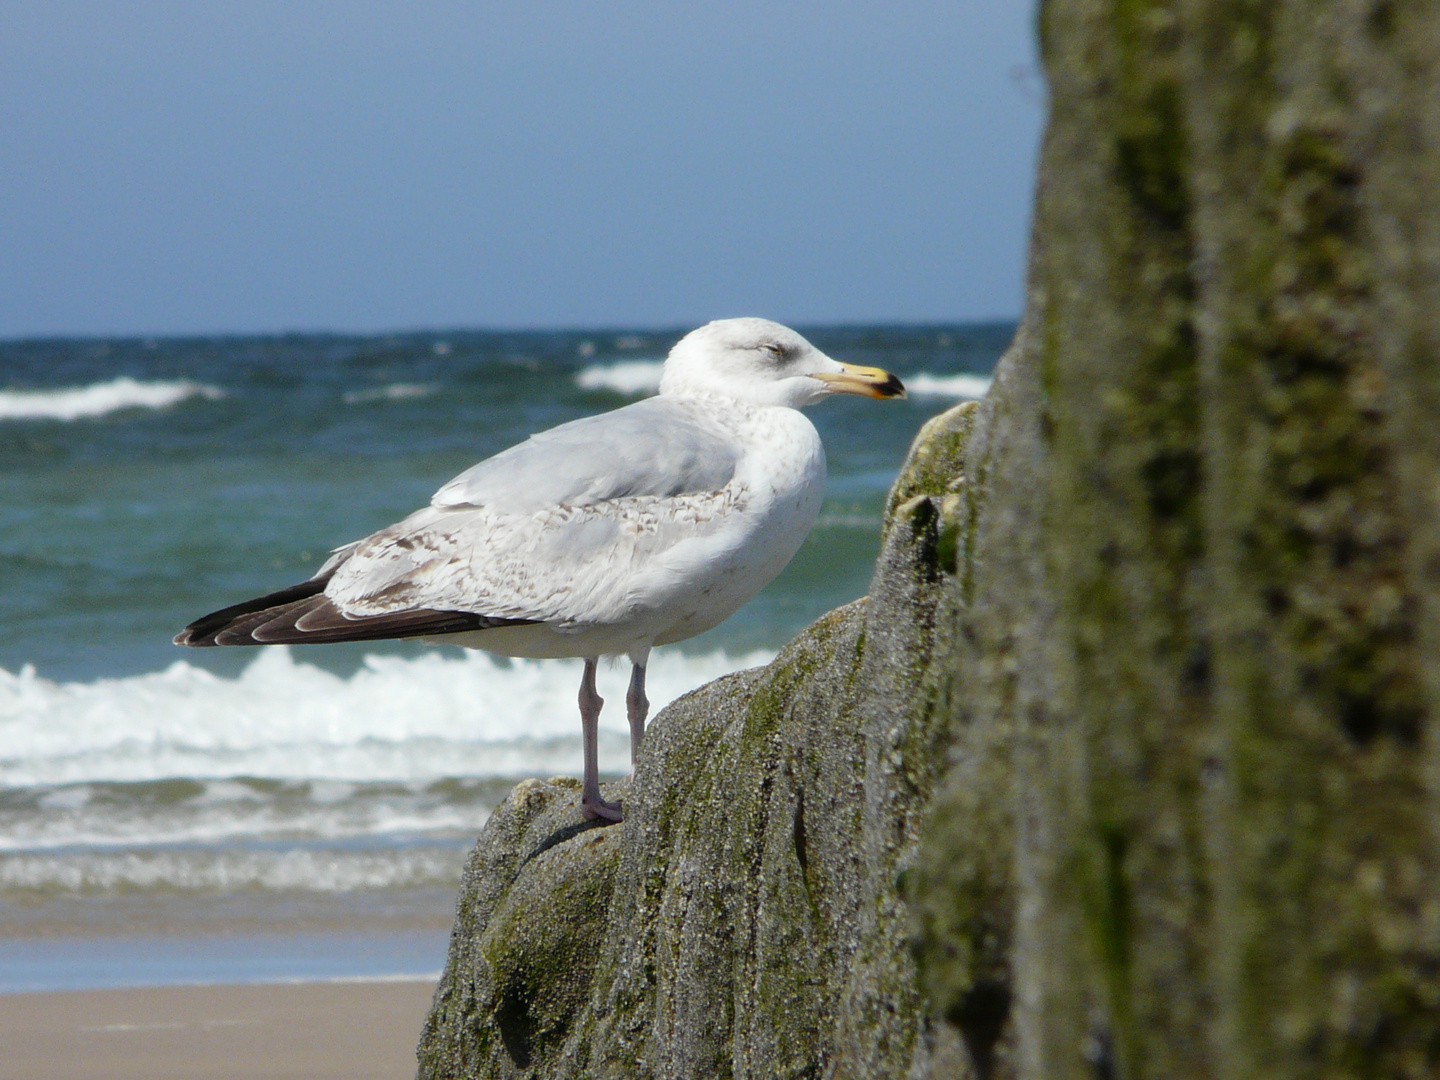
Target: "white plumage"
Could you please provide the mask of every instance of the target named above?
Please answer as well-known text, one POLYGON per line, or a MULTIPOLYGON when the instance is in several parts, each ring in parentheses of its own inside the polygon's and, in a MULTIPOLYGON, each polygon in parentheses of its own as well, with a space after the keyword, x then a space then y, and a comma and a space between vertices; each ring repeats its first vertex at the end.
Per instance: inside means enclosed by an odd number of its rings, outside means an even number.
POLYGON ((825 487, 825 457, 817 431, 798 409, 837 391, 887 398, 904 394, 899 381, 881 370, 840 365, 784 326, 758 318, 711 322, 683 338, 667 358, 659 396, 543 432, 473 467, 442 486, 427 506, 394 525, 337 550, 311 581, 198 619, 175 639, 182 645, 214 645, 422 637, 513 656, 586 658, 581 697, 586 756, 584 804, 589 815, 619 818, 619 808, 600 799, 594 744, 600 701, 594 690, 594 661, 601 655, 626 655, 635 665, 627 702, 635 754, 645 720, 644 667, 650 648, 697 635, 729 617, 788 564, 814 523, 825 487))

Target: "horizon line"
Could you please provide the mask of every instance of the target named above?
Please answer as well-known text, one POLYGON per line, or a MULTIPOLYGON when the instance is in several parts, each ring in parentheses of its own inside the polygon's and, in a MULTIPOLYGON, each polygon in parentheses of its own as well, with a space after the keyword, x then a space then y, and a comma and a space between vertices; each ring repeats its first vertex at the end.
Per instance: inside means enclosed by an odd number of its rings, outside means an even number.
MULTIPOLYGON (((147 342, 252 338, 397 338, 451 335, 545 335, 572 336, 590 334, 640 333, 662 335, 686 332, 706 323, 678 323, 667 324, 609 324, 554 326, 420 326, 372 330, 310 329, 139 332, 125 331, 44 332, 0 335, 0 346, 65 341, 122 341, 147 342)), ((1008 326, 1018 324, 1020 315, 981 318, 852 320, 842 321, 797 321, 791 325, 799 329, 830 331, 880 328, 917 330, 948 327, 1008 326)))

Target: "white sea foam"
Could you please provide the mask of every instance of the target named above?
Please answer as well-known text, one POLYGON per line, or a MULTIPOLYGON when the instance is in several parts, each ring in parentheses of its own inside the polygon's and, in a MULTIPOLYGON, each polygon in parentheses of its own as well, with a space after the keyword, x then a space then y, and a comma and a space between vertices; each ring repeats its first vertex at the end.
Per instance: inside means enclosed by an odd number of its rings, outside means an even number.
MULTIPOLYGON (((180 660, 162 672, 86 683, 58 683, 41 677, 28 665, 16 675, 0 669, 0 789, 99 781, 149 781, 171 777, 221 778, 238 776, 369 781, 386 779, 409 780, 447 776, 510 776, 578 770, 578 717, 574 701, 581 674, 581 661, 500 661, 482 653, 431 652, 418 657, 372 656, 348 679, 296 660, 285 647, 266 648, 237 678, 222 678, 180 660)), ((674 698, 721 674, 766 662, 771 654, 688 656, 675 650, 657 650, 648 668, 647 690, 655 711, 674 698)), ((609 737, 601 742, 601 768, 614 773, 629 770, 625 739, 609 737)), ((605 668, 600 672, 602 695, 623 703, 626 670, 605 668)), ((627 731, 623 708, 612 704, 602 716, 602 728, 616 734, 627 731)))
POLYGON ((126 375, 111 380, 80 387, 45 390, 0 390, 0 420, 47 419, 67 421, 97 417, 128 408, 163 409, 193 397, 216 399, 226 396, 221 389, 187 380, 163 381, 138 381, 126 375))
POLYGON ((465 847, 432 845, 412 849, 360 850, 292 848, 279 850, 228 848, 201 850, 145 849, 107 853, 33 853, 0 857, 0 893, 18 891, 73 894, 127 892, 159 889, 210 892, 230 892, 253 889, 331 893, 368 889, 452 884, 458 881, 465 847))
POLYGON ((220 780, 182 785, 80 785, 8 793, 0 803, 0 855, 82 848, 90 851, 160 845, 216 845, 239 841, 348 843, 360 838, 403 846, 416 837, 475 834, 510 787, 509 781, 475 782, 452 778, 438 782, 359 784, 335 782, 277 784, 273 782, 220 780))
POLYGON ((430 396, 439 389, 438 384, 395 383, 383 386, 347 391, 341 397, 345 404, 361 404, 382 401, 395 401, 416 399, 430 396))
POLYGON ((919 396, 938 396, 965 399, 979 399, 987 393, 991 384, 990 377, 964 374, 940 376, 925 372, 921 372, 902 377, 908 393, 919 396))
POLYGON ((664 360, 629 360, 610 364, 596 364, 585 367, 575 377, 576 386, 588 390, 606 389, 628 395, 652 394, 658 390, 664 365, 664 360))
MULTIPOLYGON (((237 678, 220 678, 180 660, 163 672, 87 683, 56 683, 27 668, 0 674, 0 896, 130 895, 135 893, 338 892, 455 885, 468 846, 517 775, 577 774, 581 755, 575 698, 580 662, 498 661, 480 653, 431 652, 418 657, 372 656, 357 673, 345 678, 295 660, 287 648, 264 650, 237 678)), ((647 688, 655 708, 722 673, 767 661, 771 654, 687 656, 675 650, 657 650, 649 664, 647 688)), ((599 742, 601 771, 619 775, 630 767, 624 709, 607 708, 599 742)), ((602 668, 599 689, 614 702, 623 702, 626 669, 602 668)))

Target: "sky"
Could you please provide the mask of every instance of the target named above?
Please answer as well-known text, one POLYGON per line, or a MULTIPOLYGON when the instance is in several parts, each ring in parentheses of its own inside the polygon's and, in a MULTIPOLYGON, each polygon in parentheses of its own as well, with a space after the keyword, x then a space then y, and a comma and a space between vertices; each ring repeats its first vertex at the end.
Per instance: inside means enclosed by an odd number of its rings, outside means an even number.
POLYGON ((0 337, 462 328, 673 327, 747 313, 799 324, 989 320, 1019 313, 1034 163, 1044 111, 1030 4, 1007 0, 953 0, 701 3, 684 0, 389 2, 4 0, 0 27, 0 337))

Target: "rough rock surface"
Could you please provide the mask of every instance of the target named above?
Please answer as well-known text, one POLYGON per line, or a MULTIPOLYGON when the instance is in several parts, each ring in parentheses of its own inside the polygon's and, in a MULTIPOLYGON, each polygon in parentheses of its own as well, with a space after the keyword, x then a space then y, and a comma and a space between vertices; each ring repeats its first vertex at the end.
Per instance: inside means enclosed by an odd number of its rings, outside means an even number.
POLYGON ((923 1074, 931 1059, 907 941, 908 921, 896 882, 915 849, 919 818, 944 759, 950 679, 930 659, 949 655, 958 585, 954 573, 965 530, 963 449, 976 406, 968 403, 933 420, 919 436, 891 498, 883 548, 869 596, 829 614, 804 631, 769 666, 720 679, 663 709, 650 726, 634 784, 621 791, 628 819, 615 827, 590 827, 579 818, 577 784, 567 779, 522 782, 488 823, 466 868, 449 958, 419 1049, 421 1077, 869 1077, 923 1074))

